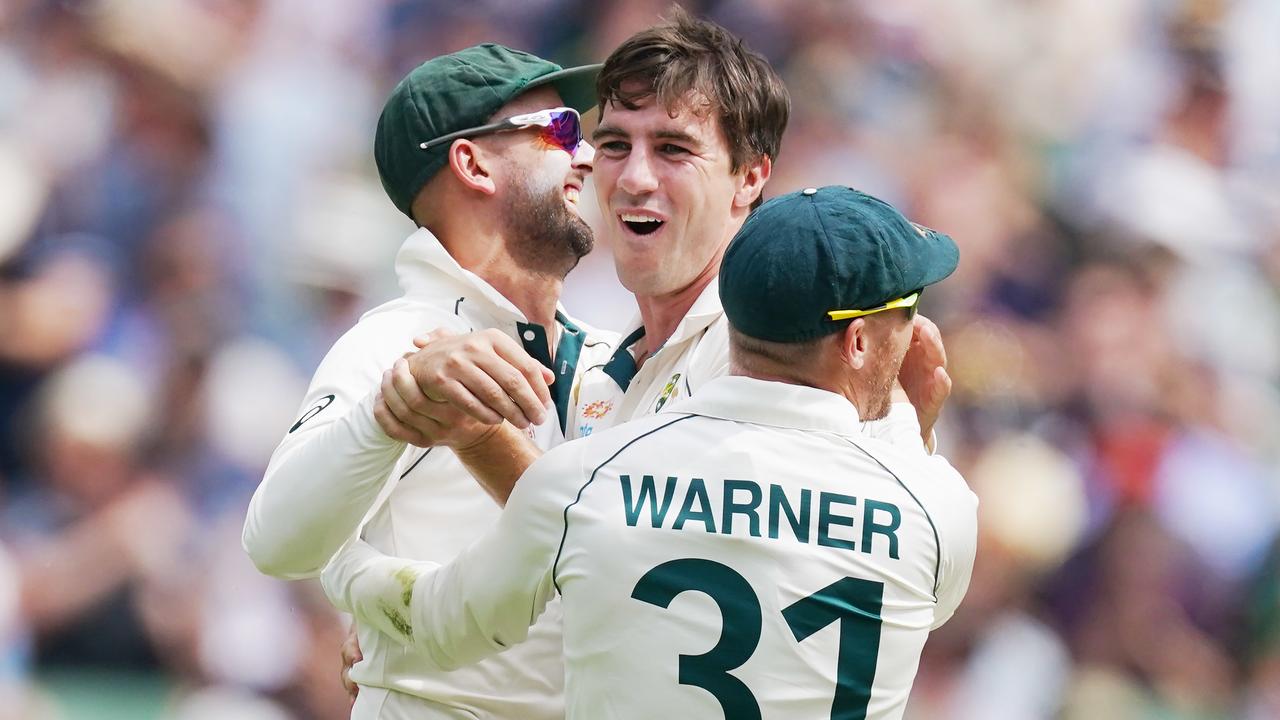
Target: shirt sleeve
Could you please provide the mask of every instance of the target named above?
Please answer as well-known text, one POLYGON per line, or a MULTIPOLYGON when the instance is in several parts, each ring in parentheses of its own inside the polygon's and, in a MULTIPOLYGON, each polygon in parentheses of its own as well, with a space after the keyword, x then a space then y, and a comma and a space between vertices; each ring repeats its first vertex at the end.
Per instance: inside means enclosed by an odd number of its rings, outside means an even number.
POLYGON ((389 314, 365 318, 335 344, 316 372, 299 417, 275 451, 248 508, 242 536, 242 545, 261 572, 288 580, 315 576, 344 543, 352 537, 388 482, 406 445, 385 435, 372 415, 382 372, 411 347, 415 329, 401 316, 389 314))
POLYGON ((555 559, 564 533, 564 509, 581 483, 580 454, 575 443, 558 447, 537 460, 519 480, 496 526, 445 566, 385 556, 358 539, 342 550, 324 571, 321 583, 334 605, 402 644, 414 646, 430 659, 436 670, 451 670, 499 652, 526 639, 530 629, 556 592, 553 576, 555 559))
POLYGON ((933 628, 939 627, 951 617, 964 597, 970 584, 977 544, 977 514, 978 498, 969 488, 962 476, 941 456, 935 455, 928 459, 938 470, 938 481, 946 487, 946 501, 935 505, 939 511, 935 516, 940 546, 940 556, 937 595, 938 605, 933 628))

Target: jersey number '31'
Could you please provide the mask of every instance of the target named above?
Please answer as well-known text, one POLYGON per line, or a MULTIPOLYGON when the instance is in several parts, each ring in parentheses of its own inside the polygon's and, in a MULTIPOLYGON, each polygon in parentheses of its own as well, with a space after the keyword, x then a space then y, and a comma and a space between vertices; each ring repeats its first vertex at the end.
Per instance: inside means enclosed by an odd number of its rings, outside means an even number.
MULTIPOLYGON (((758 597, 744 576, 722 563, 704 559, 687 558, 668 561, 649 570, 636 584, 631 597, 666 609, 675 597, 686 591, 702 592, 714 600, 722 616, 723 625, 720 640, 710 651, 701 655, 679 655, 678 683, 704 688, 718 700, 727 718, 758 720, 762 717, 759 705, 748 686, 728 672, 746 663, 758 646, 762 629, 762 611, 758 597)), ((841 622, 836 687, 830 717, 834 720, 865 720, 874 677, 879 646, 884 583, 845 577, 783 609, 782 615, 798 643, 835 621, 841 622)))

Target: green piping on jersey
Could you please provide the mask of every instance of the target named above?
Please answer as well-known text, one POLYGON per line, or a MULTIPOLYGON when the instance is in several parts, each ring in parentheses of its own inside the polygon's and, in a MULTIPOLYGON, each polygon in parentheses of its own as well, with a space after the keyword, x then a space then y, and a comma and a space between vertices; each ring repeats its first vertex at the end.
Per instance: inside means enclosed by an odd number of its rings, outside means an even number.
POLYGON ((683 420, 699 416, 693 415, 683 415, 665 424, 644 433, 630 440, 594 469, 586 482, 580 488, 573 502, 566 506, 563 512, 563 528, 562 535, 552 567, 552 579, 558 594, 563 594, 559 585, 557 575, 559 562, 567 536, 568 526, 568 514, 570 509, 580 501, 585 490, 594 480, 599 470, 611 462, 625 450, 638 441, 683 420))
POLYGON ((555 379, 549 388, 554 401, 561 430, 567 434, 569 408, 577 365, 585 339, 585 333, 558 310, 555 318, 563 328, 554 363, 548 355, 548 342, 545 328, 536 324, 517 322, 517 331, 525 351, 555 373, 555 379), (532 340, 526 336, 531 333, 532 340))
POLYGON ((879 460, 859 445, 848 438, 843 438, 859 450, 892 476, 903 489, 907 492, 920 508, 924 514, 930 526, 934 536, 936 549, 935 570, 935 581, 933 587, 934 602, 938 602, 937 592, 939 583, 941 557, 942 553, 938 531, 928 511, 902 480, 879 460))

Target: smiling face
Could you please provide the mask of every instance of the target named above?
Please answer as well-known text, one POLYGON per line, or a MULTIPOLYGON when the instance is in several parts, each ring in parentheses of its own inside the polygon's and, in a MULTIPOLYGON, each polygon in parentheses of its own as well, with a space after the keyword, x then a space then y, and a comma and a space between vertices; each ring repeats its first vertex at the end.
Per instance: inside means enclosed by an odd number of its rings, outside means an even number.
MULTIPOLYGON (((497 151, 504 162, 504 174, 508 180, 523 178, 541 188, 559 187, 565 206, 574 216, 581 218, 578 203, 586 176, 592 172, 594 149, 584 140, 572 154, 542 139, 537 128, 532 128, 477 137, 474 141, 497 151)), ((561 97, 552 87, 540 87, 520 95, 500 108, 488 121, 494 122, 516 115, 564 106, 561 97)))
MULTIPOLYGON (((496 161, 493 170, 503 208, 502 217, 508 228, 506 232, 512 255, 526 270, 551 272, 562 277, 593 247, 593 234, 581 214, 578 204, 585 177, 592 171, 593 148, 584 140, 572 154, 544 140, 535 128, 478 137, 475 142, 491 150, 496 161)), ((539 88, 521 95, 501 108, 489 121, 497 121, 514 115, 562 106, 561 98, 553 88, 539 88)))
POLYGON ((603 221, 602 229, 612 246, 619 279, 628 290, 640 297, 658 297, 678 293, 696 282, 715 276, 725 247, 746 218, 751 203, 759 193, 768 174, 767 157, 734 173, 728 145, 714 112, 696 112, 701 106, 685 98, 671 113, 651 96, 636 103, 633 110, 618 103, 607 103, 593 138, 597 147, 593 172, 603 221))

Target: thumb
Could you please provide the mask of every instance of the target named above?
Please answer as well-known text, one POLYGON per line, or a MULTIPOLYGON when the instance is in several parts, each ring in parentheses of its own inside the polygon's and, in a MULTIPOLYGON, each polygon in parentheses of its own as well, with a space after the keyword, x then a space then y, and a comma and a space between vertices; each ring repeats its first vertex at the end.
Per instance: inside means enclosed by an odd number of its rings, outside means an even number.
POLYGON ((555 373, 551 369, 544 367, 540 367, 542 374, 542 376, 546 384, 549 386, 555 381, 555 373))

